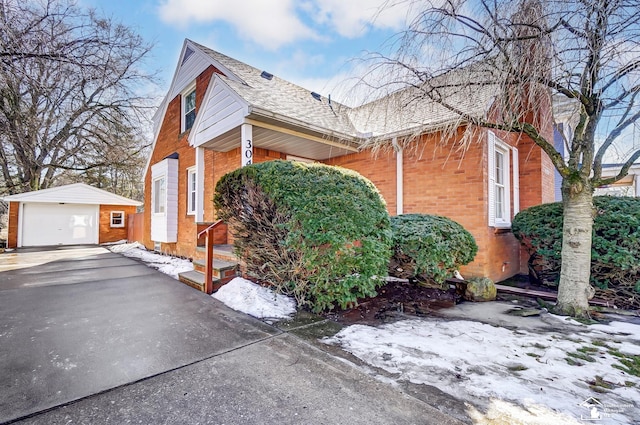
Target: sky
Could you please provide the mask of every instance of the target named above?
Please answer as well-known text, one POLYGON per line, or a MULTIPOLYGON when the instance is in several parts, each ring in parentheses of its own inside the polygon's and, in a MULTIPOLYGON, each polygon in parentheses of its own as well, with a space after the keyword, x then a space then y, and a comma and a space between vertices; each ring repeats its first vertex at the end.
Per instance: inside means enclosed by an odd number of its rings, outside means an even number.
POLYGON ((214 0, 80 0, 80 5, 96 8, 99 12, 131 27, 148 41, 156 43, 147 62, 150 69, 159 71, 159 92, 164 93, 168 89, 185 37, 227 55, 324 95, 332 94, 335 100, 340 100, 337 85, 344 91, 353 75, 357 75, 358 62, 353 60, 367 53, 379 51, 402 29, 407 13, 407 5, 385 0, 214 0))
MULTIPOLYGON (((146 62, 148 69, 157 72, 155 97, 160 100, 168 90, 184 40, 188 38, 222 53, 323 95, 351 106, 362 103, 363 97, 371 94, 350 90, 357 84, 357 77, 365 74, 366 64, 362 60, 368 53, 389 51, 397 37, 414 13, 409 0, 82 0, 78 0, 79 5, 94 8, 99 12, 125 24, 155 45, 146 62)), ((639 146, 640 140, 636 126, 631 126, 620 139, 625 141, 608 150, 606 162, 620 162, 639 146)))

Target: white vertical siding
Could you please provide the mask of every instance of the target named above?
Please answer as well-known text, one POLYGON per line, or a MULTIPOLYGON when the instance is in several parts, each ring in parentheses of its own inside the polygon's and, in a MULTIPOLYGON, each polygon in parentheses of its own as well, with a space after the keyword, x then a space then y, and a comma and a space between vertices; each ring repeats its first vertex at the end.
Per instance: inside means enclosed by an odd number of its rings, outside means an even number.
POLYGON ((166 242, 177 242, 178 224, 178 159, 166 159, 167 163, 167 184, 166 188, 167 194, 166 216, 167 222, 167 238, 166 242))
MULTIPOLYGON (((178 160, 169 158, 155 164, 151 167, 152 175, 152 181, 164 177, 165 179, 166 200, 164 213, 154 213, 152 204, 151 207, 151 239, 156 242, 172 243, 177 242, 178 202, 178 160)), ((152 184, 152 194, 151 199, 155 199, 155 185, 152 184)))

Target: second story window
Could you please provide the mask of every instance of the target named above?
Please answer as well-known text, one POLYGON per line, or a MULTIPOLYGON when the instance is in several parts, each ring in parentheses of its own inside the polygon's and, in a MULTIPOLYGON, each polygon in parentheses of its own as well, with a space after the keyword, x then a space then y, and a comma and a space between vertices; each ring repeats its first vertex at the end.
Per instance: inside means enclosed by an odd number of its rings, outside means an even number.
POLYGON ((189 89, 184 93, 182 97, 183 101, 183 126, 182 131, 186 131, 190 129, 193 125, 195 120, 196 114, 196 91, 195 86, 189 89))

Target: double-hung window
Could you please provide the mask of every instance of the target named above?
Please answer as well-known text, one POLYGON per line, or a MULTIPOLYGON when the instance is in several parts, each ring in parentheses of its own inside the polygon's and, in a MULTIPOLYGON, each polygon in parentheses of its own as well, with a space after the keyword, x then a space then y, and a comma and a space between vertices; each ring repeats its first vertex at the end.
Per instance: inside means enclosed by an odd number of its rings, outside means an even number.
POLYGON ((509 228, 511 224, 512 210, 511 206, 513 202, 513 214, 517 213, 519 209, 519 184, 518 161, 518 153, 517 149, 506 144, 498 139, 493 132, 488 132, 488 180, 489 182, 488 193, 489 226, 500 228, 509 228))
POLYGON ((164 214, 166 206, 166 181, 164 176, 153 181, 153 210, 154 214, 164 214))
POLYGON ((110 227, 115 228, 120 228, 124 227, 125 223, 124 211, 111 211, 110 214, 110 227))
POLYGON ((190 86, 182 95, 182 131, 186 131, 190 129, 193 125, 196 117, 196 90, 195 86, 190 86))
POLYGON ((196 211, 196 171, 195 167, 192 167, 187 170, 187 215, 195 215, 196 211))

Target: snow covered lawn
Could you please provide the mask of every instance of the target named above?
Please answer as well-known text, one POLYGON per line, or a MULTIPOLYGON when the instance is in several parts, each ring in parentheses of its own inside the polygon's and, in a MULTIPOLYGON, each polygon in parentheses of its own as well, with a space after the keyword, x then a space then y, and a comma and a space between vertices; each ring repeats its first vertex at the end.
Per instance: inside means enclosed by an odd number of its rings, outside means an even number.
MULTIPOLYGON (((511 330, 474 321, 426 318, 398 322, 377 327, 358 325, 349 326, 333 337, 322 340, 328 344, 338 345, 367 363, 393 374, 398 381, 405 380, 418 384, 429 384, 462 400, 485 400, 485 408, 495 417, 486 419, 508 418, 507 423, 579 423, 580 418, 591 419, 591 411, 600 415, 599 423, 632 424, 640 418, 640 378, 624 372, 613 365, 622 366, 615 354, 640 355, 640 326, 613 321, 610 325, 583 325, 580 332, 572 334, 511 330), (514 409, 515 404, 525 409, 514 409)), ((478 420, 484 416, 477 411, 478 420)))
MULTIPOLYGON (((322 339, 323 343, 339 346, 368 364, 393 376, 395 380, 430 385, 467 403, 467 413, 476 424, 637 424, 640 417, 640 378, 624 371, 619 359, 640 354, 640 325, 613 321, 607 325, 582 325, 572 320, 572 330, 543 330, 509 329, 472 320, 459 320, 427 317, 377 326, 353 325, 345 328, 333 337, 322 339)), ((295 315, 295 301, 241 278, 235 278, 212 296, 230 307, 270 322, 295 315)), ((140 244, 119 244, 108 247, 114 252, 138 259, 175 278, 179 272, 191 270, 193 265, 188 261, 148 252, 140 244)), ((567 323, 565 318, 548 315, 561 323, 567 323)), ((532 316, 526 320, 540 320, 532 316)), ((389 380, 380 373, 380 379, 389 380)))

